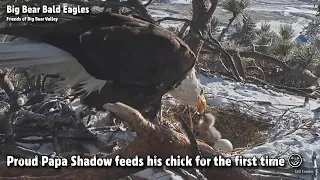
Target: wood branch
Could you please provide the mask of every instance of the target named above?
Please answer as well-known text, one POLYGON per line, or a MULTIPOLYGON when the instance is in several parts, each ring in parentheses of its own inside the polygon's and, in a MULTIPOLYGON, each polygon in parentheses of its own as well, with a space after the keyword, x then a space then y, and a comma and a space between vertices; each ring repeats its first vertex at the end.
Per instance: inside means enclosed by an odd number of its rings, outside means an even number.
POLYGON ((245 70, 243 65, 241 59, 239 51, 233 51, 235 52, 231 54, 233 58, 232 58, 234 63, 235 69, 238 71, 235 73, 238 73, 240 77, 241 76, 244 80, 246 77, 245 70))
POLYGON ((259 67, 255 66, 248 66, 247 68, 246 66, 246 71, 254 71, 259 73, 263 81, 264 80, 265 82, 265 74, 263 70, 259 67))
MULTIPOLYGON (((262 53, 256 52, 244 51, 240 51, 239 53, 241 57, 250 58, 261 60, 263 60, 270 63, 275 64, 279 66, 285 70, 291 69, 286 63, 276 58, 262 53)), ((226 50, 231 52, 234 50, 226 50)))
MULTIPOLYGON (((313 74, 308 70, 304 69, 293 69, 289 67, 286 63, 276 58, 257 52, 244 51, 240 51, 239 54, 242 57, 257 59, 266 61, 267 62, 280 66, 286 72, 300 80, 306 82, 308 86, 312 86, 316 87, 320 86, 320 81, 319 77, 318 77, 313 74)), ((233 52, 233 50, 227 50, 229 53, 233 52)))
MULTIPOLYGON (((43 154, 21 147, 13 145, 1 145, 1 154, 6 155, 14 155, 16 157, 31 158, 35 156, 39 156, 43 155, 43 154)), ((0 175, 1 173, 1 168, 0 170, 0 175)))
POLYGON ((218 0, 193 0, 192 3, 193 15, 190 27, 189 35, 194 35, 198 34, 199 30, 205 36, 203 37, 208 37, 211 27, 212 15, 216 8, 218 3, 218 0))
MULTIPOLYGON (((234 75, 233 79, 242 82, 244 81, 244 76, 242 76, 244 71, 244 70, 241 63, 238 62, 237 65, 234 60, 234 59, 231 54, 237 58, 240 59, 240 57, 237 51, 227 51, 221 47, 221 45, 206 39, 202 36, 198 37, 203 40, 207 43, 205 48, 209 49, 210 51, 218 54, 221 53, 224 57, 225 60, 227 60, 228 66, 232 71, 233 72, 232 74, 228 68, 227 71, 227 72, 234 75), (241 72, 242 70, 242 75, 240 75, 239 71, 241 72), (212 44, 214 47, 214 48, 211 46, 212 44)), ((224 61, 222 64, 226 67, 224 61)))
MULTIPOLYGON (((284 62, 274 57, 261 53, 257 52, 243 51, 239 51, 239 53, 240 57, 251 58, 256 60, 265 61, 271 64, 274 64, 282 68, 284 72, 289 73, 289 74, 306 83, 309 87, 307 88, 303 88, 297 89, 297 88, 281 86, 277 85, 271 85, 280 89, 284 89, 292 92, 304 95, 312 93, 320 86, 320 78, 311 73, 309 70, 303 69, 293 69, 290 67, 284 62)), ((203 52, 216 54, 220 53, 220 50, 216 49, 210 48, 210 51, 203 50, 203 52)), ((270 84, 262 80, 252 77, 247 77, 249 80, 249 78, 263 84, 270 84)), ((234 50, 226 50, 229 54, 234 54, 238 52, 234 50)))
POLYGON ((209 16, 213 16, 212 15, 216 9, 216 8, 218 4, 218 0, 211 0, 211 6, 207 13, 209 16))
POLYGON ((237 15, 238 14, 233 14, 233 15, 229 20, 229 22, 225 28, 223 28, 218 38, 218 42, 219 40, 220 42, 229 29, 234 20, 236 19, 237 15))
POLYGON ((9 80, 8 72, 5 68, 5 70, 0 69, 0 85, 3 90, 4 88, 4 90, 9 97, 10 101, 10 108, 8 111, 6 110, 5 114, 2 114, 2 118, 0 124, 0 125, 4 127, 5 128, 1 129, 0 130, 4 132, 5 136, 5 143, 8 144, 12 144, 13 142, 14 137, 13 134, 13 130, 11 120, 11 113, 19 109, 19 107, 17 103, 17 98, 18 92, 16 91, 14 86, 10 79, 9 80))
POLYGON ((196 57, 197 62, 200 55, 200 53, 203 47, 204 41, 200 40, 199 44, 196 51, 195 50, 196 57))
MULTIPOLYGON (((199 32, 203 38, 206 39, 211 39, 209 40, 214 41, 216 40, 212 37, 211 30, 212 15, 216 9, 216 8, 218 4, 218 0, 193 0, 192 3, 193 11, 193 15, 191 23, 189 32, 187 36, 188 37, 190 38, 189 42, 186 41, 189 46, 194 46, 193 44, 195 41, 191 39, 199 35, 199 32)), ((220 50, 225 53, 226 58, 229 62, 231 66, 230 68, 233 70, 234 74, 239 81, 243 81, 243 78, 241 77, 231 56, 221 48, 220 50)), ((220 45, 218 41, 217 45, 220 45)))
POLYGON ((144 3, 144 7, 146 7, 153 3, 154 0, 149 0, 145 5, 144 3))
POLYGON ((152 17, 148 12, 146 9, 146 7, 138 0, 128 0, 126 3, 130 6, 134 7, 136 11, 138 11, 141 16, 149 20, 154 22, 153 18, 152 17))
POLYGON ((156 22, 160 23, 160 22, 169 20, 174 21, 190 22, 188 23, 192 22, 188 19, 184 18, 177 18, 169 17, 166 17, 156 20, 156 22))
POLYGON ((24 75, 29 86, 30 87, 32 87, 33 89, 34 85, 32 81, 32 79, 26 69, 23 69, 22 71, 24 75))
POLYGON ((17 94, 17 91, 16 93, 15 88, 13 84, 10 80, 8 76, 8 72, 9 71, 0 69, 0 87, 6 92, 10 99, 15 99, 15 98, 17 94))
POLYGON ((179 35, 177 36, 183 39, 187 30, 188 27, 190 26, 191 22, 185 22, 177 35, 179 35))
MULTIPOLYGON (((133 130, 137 132, 136 138, 127 146, 110 154, 99 156, 103 158, 113 158, 118 155, 123 158, 133 158, 137 155, 140 157, 145 158, 146 156, 155 154, 159 157, 164 158, 170 157, 172 155, 178 155, 182 156, 191 155, 192 149, 187 137, 183 134, 175 131, 167 127, 155 125, 144 119, 142 115, 136 110, 128 106, 121 103, 114 103, 103 106, 108 110, 129 124, 133 130)), ((74 178, 81 179, 117 179, 125 177, 144 169, 143 167, 129 168, 111 166, 113 167, 97 168, 78 168, 74 167, 55 170, 51 168, 45 168, 41 167, 37 168, 8 168, 4 163, 0 163, 0 175, 1 179, 19 179, 59 179, 57 178, 68 179, 74 178)), ((225 168, 211 167, 206 169, 205 176, 211 179, 238 180, 252 180, 256 178, 248 174, 244 169, 232 167, 225 168)), ((201 150, 204 157, 209 158, 213 158, 220 154, 209 146, 201 142, 198 142, 201 150)))
MULTIPOLYGON (((263 60, 272 64, 278 65, 280 67, 287 71, 291 70, 291 68, 284 62, 274 57, 261 53, 257 52, 245 51, 241 51, 237 52, 236 50, 224 50, 226 51, 230 54, 235 54, 239 53, 240 57, 251 58, 257 60, 263 60)), ((216 54, 220 53, 220 51, 221 50, 217 49, 210 48, 211 53, 216 54)))
POLYGON ((272 45, 273 41, 272 37, 270 41, 268 44, 260 45, 256 44, 252 44, 252 48, 255 53, 256 51, 256 47, 270 47, 272 45))

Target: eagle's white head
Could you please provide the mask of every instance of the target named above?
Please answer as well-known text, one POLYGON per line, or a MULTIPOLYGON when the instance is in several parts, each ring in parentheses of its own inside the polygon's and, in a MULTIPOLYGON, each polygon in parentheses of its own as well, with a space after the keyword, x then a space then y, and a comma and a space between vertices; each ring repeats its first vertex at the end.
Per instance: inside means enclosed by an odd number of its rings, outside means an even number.
POLYGON ((185 79, 181 82, 181 84, 169 92, 170 95, 174 98, 182 102, 192 106, 196 106, 198 111, 198 112, 202 113, 205 111, 206 107, 206 100, 203 93, 203 89, 202 86, 196 77, 195 70, 193 67, 189 72, 185 79))

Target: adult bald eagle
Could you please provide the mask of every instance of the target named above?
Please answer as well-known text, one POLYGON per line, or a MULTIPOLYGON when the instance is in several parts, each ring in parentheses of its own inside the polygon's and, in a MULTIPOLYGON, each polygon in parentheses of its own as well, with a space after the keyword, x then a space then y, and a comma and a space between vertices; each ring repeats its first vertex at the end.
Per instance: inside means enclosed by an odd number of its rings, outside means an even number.
POLYGON ((140 111, 143 116, 152 120, 161 107, 161 97, 168 92, 175 98, 187 104, 196 106, 200 112, 204 111, 206 104, 201 85, 196 77, 194 67, 196 59, 195 54, 190 50, 189 46, 174 34, 152 23, 137 18, 105 12, 96 15, 80 16, 68 16, 60 17, 58 23, 34 23, 30 25, 5 27, 0 30, 0 34, 7 34, 30 39, 10 42, 0 43, 0 67, 30 67, 33 73, 44 74, 56 74, 66 80, 59 82, 59 87, 63 88, 69 85, 75 88, 77 94, 81 96, 81 102, 91 108, 102 110, 104 104, 109 103, 122 102, 140 111))

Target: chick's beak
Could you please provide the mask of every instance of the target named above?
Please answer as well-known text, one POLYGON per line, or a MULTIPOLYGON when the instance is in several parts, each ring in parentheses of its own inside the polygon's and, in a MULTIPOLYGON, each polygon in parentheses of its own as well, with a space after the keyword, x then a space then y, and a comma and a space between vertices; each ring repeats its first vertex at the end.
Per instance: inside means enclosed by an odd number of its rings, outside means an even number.
POLYGON ((205 95, 201 95, 198 100, 197 108, 198 112, 202 114, 203 113, 205 112, 206 108, 206 100, 204 96, 205 95))

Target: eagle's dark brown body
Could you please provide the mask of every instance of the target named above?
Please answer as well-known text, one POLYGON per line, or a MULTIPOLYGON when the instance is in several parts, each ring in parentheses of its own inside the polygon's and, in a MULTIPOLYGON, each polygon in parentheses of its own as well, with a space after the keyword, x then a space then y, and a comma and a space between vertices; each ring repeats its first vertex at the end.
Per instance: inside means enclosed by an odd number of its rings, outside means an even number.
POLYGON ((29 26, 11 27, 0 29, 0 34, 8 34, 25 37, 50 44, 68 52, 78 60, 78 61, 90 75, 98 79, 109 81, 100 92, 96 91, 83 98, 82 101, 87 106, 102 109, 102 105, 106 103, 122 102, 131 106, 141 111, 146 116, 150 118, 154 118, 156 113, 159 108, 161 96, 173 88, 175 84, 180 82, 185 78, 188 71, 194 66, 195 60, 195 55, 185 43, 174 34, 154 24, 132 17, 109 13, 101 13, 97 15, 75 17, 73 16, 60 18, 58 24, 51 24, 37 23, 29 26), (151 104, 152 109, 148 114, 146 111, 151 104))

